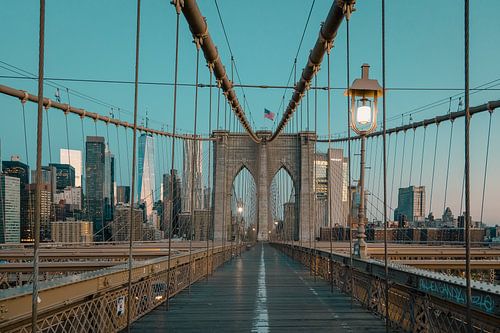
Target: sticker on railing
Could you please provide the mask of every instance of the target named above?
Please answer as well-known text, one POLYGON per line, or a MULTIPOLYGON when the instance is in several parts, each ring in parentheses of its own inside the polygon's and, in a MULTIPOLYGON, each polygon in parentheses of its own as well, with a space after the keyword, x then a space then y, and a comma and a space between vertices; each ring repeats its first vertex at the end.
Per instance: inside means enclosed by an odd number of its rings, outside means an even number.
POLYGON ((125 309, 125 297, 123 296, 117 298, 117 316, 121 316, 124 315, 125 309))

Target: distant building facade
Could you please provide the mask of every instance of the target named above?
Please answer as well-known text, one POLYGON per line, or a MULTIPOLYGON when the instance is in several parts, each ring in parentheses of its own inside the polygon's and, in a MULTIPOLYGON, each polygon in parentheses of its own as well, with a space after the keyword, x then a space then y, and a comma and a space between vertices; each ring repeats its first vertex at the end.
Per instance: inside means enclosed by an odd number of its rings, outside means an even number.
POLYGON ((122 203, 123 204, 129 204, 130 202, 130 186, 117 186, 116 189, 116 203, 118 204, 122 203))
POLYGON ((202 159, 202 141, 198 140, 184 140, 183 160, 182 191, 182 212, 191 212, 191 192, 194 186, 194 209, 203 209, 203 192, 202 159))
MULTIPOLYGON (((52 196, 51 189, 49 184, 40 184, 41 189, 40 190, 40 241, 46 241, 51 239, 50 232, 50 224, 52 213, 52 202, 51 198, 52 196)), ((28 213, 28 219, 33 222, 33 227, 36 216, 36 183, 28 185, 29 198, 28 213)), ((34 236, 34 229, 32 234, 34 236)))
POLYGON ((98 232, 104 228, 104 192, 105 170, 105 143, 103 137, 95 136, 88 136, 86 143, 86 161, 85 165, 86 189, 86 209, 88 217, 93 223, 93 229, 97 234, 94 241, 103 241, 102 233, 98 232))
POLYGON ((404 188, 399 188, 398 195, 398 206, 394 213, 394 217, 395 221, 421 222, 425 220, 425 186, 412 186, 404 188))
POLYGON ((75 182, 74 187, 82 187, 82 152, 79 150, 64 149, 60 149, 60 164, 67 164, 71 165, 74 169, 75 178, 75 182))
POLYGON ((28 165, 21 162, 19 156, 12 156, 10 161, 2 161, 2 170, 4 175, 18 178, 20 181, 20 224, 21 242, 32 242, 34 239, 34 221, 30 220, 30 216, 28 215, 29 199, 28 186, 30 182, 30 169, 28 165))
POLYGON ((51 222, 51 237, 53 242, 70 243, 89 243, 93 242, 93 222, 89 221, 71 220, 67 220, 65 221, 59 221, 51 222))
MULTIPOLYGON (((111 235, 111 239, 114 241, 129 241, 130 226, 131 222, 130 220, 131 212, 130 205, 117 205, 115 211, 115 217, 112 223, 110 223, 111 235)), ((133 232, 133 240, 136 241, 142 240, 143 210, 134 207, 133 212, 133 232)))
POLYGON ((0 175, 0 243, 19 243, 21 238, 20 237, 20 178, 4 175, 0 175))
POLYGON ((74 167, 68 164, 50 163, 49 166, 55 169, 56 177, 56 190, 62 190, 67 187, 75 187, 75 171, 74 167))

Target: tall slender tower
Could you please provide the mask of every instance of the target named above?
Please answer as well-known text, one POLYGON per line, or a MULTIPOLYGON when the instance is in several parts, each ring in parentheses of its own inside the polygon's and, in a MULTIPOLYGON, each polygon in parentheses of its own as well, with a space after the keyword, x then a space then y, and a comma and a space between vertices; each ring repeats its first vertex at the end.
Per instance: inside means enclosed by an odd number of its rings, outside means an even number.
POLYGON ((144 203, 147 220, 149 223, 156 195, 155 186, 154 159, 154 143, 152 134, 143 133, 139 138, 138 143, 139 143, 138 160, 138 192, 139 202, 144 203))
POLYGON ((85 165, 86 193, 86 209, 88 217, 93 223, 93 230, 96 234, 95 241, 104 241, 104 232, 102 232, 104 225, 104 192, 105 170, 105 144, 104 137, 96 136, 88 136, 86 143, 86 161, 85 165))

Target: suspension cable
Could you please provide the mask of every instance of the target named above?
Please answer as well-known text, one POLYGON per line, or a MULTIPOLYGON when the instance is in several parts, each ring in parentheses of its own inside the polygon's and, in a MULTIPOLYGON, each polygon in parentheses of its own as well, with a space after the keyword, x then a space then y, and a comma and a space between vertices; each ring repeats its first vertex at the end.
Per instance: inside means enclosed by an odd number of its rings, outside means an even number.
POLYGON ((49 115, 48 111, 50 107, 51 106, 47 105, 45 106, 46 116, 47 135, 47 139, 49 151, 49 162, 52 163, 52 152, 51 145, 50 126, 49 115))
POLYGON ((411 185, 412 177, 413 165, 414 159, 414 155, 415 141, 416 129, 413 129, 412 144, 411 152, 410 169, 409 176, 408 187, 412 186, 411 185))
MULTIPOLYGON (((119 179, 120 180, 119 182, 121 186, 123 186, 123 182, 122 167, 121 157, 120 148, 120 142, 119 135, 118 126, 115 126, 116 132, 117 143, 118 161, 119 179)), ((114 117, 114 114, 113 115, 114 117)), ((163 201, 163 198, 162 199, 163 201)))
MULTIPOLYGON (((43 121, 43 99, 39 99, 38 104, 37 131, 37 135, 36 188, 36 195, 34 239, 33 268, 33 281, 32 304, 32 332, 37 332, 38 330, 37 322, 38 300, 39 300, 38 293, 39 258, 40 229, 41 197, 41 191, 42 183, 41 179, 42 173, 42 143, 43 121)), ((45 0, 40 0, 39 54, 38 75, 38 94, 43 97, 44 58, 45 36, 45 0)))
MULTIPOLYGON (((347 188, 348 196, 348 208, 349 210, 348 215, 349 237, 349 256, 350 278, 351 287, 355 286, 354 285, 353 268, 353 244, 352 240, 353 236, 352 201, 351 187, 352 181, 352 173, 351 166, 352 168, 351 147, 351 130, 350 126, 351 120, 351 115, 350 108, 351 108, 349 95, 346 97, 347 105, 347 133, 348 139, 347 143, 348 157, 348 190, 347 188)), ((346 20, 346 86, 349 87, 350 85, 350 12, 347 13, 346 20)), ((353 306, 354 298, 353 293, 351 293, 351 307, 353 306)))
MULTIPOLYGON (((170 273, 171 265, 171 246, 172 230, 174 219, 174 179, 175 175, 174 171, 175 151, 175 136, 172 137, 171 154, 171 171, 170 169, 171 177, 170 182, 171 212, 169 231, 168 251, 167 284, 166 307, 167 311, 169 308, 170 287, 171 271, 170 273)), ((179 47, 179 24, 181 8, 181 0, 174 0, 173 3, 176 9, 176 27, 175 56, 174 79, 173 108, 173 121, 172 130, 174 134, 176 130, 177 93, 179 47)))
POLYGON ((437 125, 436 128, 435 142, 434 153, 433 166, 432 171, 431 190, 429 206, 429 214, 433 213, 432 212, 432 202, 434 185, 435 169, 437 152, 437 148, 439 131, 439 125, 437 125))
POLYGON ((464 84, 465 106, 465 163, 464 167, 465 171, 465 221, 466 261, 466 287, 467 291, 466 304, 467 309, 466 314, 468 333, 472 333, 473 329, 471 305, 472 301, 471 288, 471 274, 470 251, 470 151, 470 121, 471 115, 469 107, 469 0, 464 0, 464 68, 465 80, 464 84))
POLYGON ((385 92, 386 84, 385 37, 385 0, 382 0, 381 4, 382 18, 382 81, 383 115, 383 184, 384 218, 384 268, 385 290, 385 323, 386 333, 388 333, 390 324, 389 309, 390 304, 389 291, 388 257, 387 240, 387 224, 388 220, 387 211, 387 162, 386 139, 387 135, 386 120, 387 111, 386 104, 386 96, 385 92))
MULTIPOLYGON (((208 281, 209 273, 209 262, 211 259, 213 264, 213 251, 209 258, 209 242, 213 220, 213 216, 212 211, 213 211, 212 204, 212 197, 210 192, 212 191, 213 187, 211 183, 211 144, 209 141, 208 146, 208 152, 209 156, 208 165, 208 179, 209 197, 208 202, 209 218, 206 229, 206 278, 208 281)), ((209 63, 208 67, 209 69, 209 79, 210 83, 209 94, 209 116, 208 127, 209 135, 212 135, 212 91, 213 69, 213 63, 209 63)))
POLYGON ((398 141, 398 133, 396 133, 395 138, 394 156, 393 161, 393 165, 392 176, 391 187, 390 204, 391 208, 393 205, 393 196, 394 186, 395 168, 397 163, 396 162, 397 153, 398 141))
POLYGON ((425 150, 426 134, 427 126, 424 126, 423 140, 422 147, 421 157, 420 172, 419 182, 419 186, 422 186, 422 180, 423 168, 424 162, 425 150))
POLYGON ((443 207, 443 214, 445 210, 447 202, 447 195, 448 183, 449 175, 450 163, 451 155, 452 141, 453 135, 454 121, 452 121, 451 124, 450 134, 449 145, 447 164, 447 168, 445 182, 444 202, 443 207))
MULTIPOLYGON (((400 180, 398 189, 402 187, 402 183, 404 167, 405 157, 406 139, 407 131, 404 131, 403 136, 403 140, 402 155, 400 167, 400 180)), ((398 197, 399 199, 399 194, 398 197)))
MULTIPOLYGON (((333 240, 332 236, 333 232, 331 217, 331 209, 330 205, 331 201, 331 193, 330 186, 327 186, 327 199, 328 197, 327 206, 328 221, 329 233, 329 239, 330 251, 329 255, 330 263, 330 290, 333 294, 333 240)), ((330 139, 331 133, 331 102, 330 79, 330 63, 331 43, 330 45, 326 45, 327 49, 327 83, 328 87, 327 102, 327 112, 328 132, 328 136, 330 139)), ((328 145, 327 158, 330 159, 331 141, 332 140, 328 140, 328 145)), ((328 161, 327 166, 331 163, 328 161)), ((326 176, 330 177, 331 175, 326 176)))
MULTIPOLYGON (((137 0, 136 25, 135 56, 135 72, 134 95, 134 112, 133 135, 132 166, 131 192, 130 195, 130 208, 129 229, 128 270, 127 307, 127 331, 130 333, 130 326, 132 318, 132 286, 133 244, 135 233, 135 213, 134 209, 135 187, 136 162, 137 126, 138 102, 138 88, 139 66, 140 36, 141 0, 137 0)), ((170 250, 169 252, 169 263, 170 261, 170 250)))
POLYGON ((481 207, 480 222, 482 225, 483 221, 484 203, 485 196, 486 182, 488 166, 489 155, 490 141, 491 129, 492 115, 493 111, 491 110, 489 113, 489 123, 488 127, 487 144, 485 160, 484 174, 483 179, 483 185, 482 194, 481 207))
MULTIPOLYGON (((191 290, 191 276, 193 268, 191 263, 192 257, 192 242, 193 234, 194 212, 194 204, 195 170, 195 161, 198 157, 198 146, 197 142, 192 142, 193 146, 192 148, 191 171, 191 191, 190 196, 191 220, 189 224, 189 260, 188 283, 188 294, 191 290)), ((196 69, 195 80, 196 84, 195 88, 194 107, 194 123, 193 128, 194 136, 196 136, 197 132, 198 101, 198 91, 199 69, 199 63, 200 43, 203 42, 199 39, 195 39, 196 49, 196 69)))

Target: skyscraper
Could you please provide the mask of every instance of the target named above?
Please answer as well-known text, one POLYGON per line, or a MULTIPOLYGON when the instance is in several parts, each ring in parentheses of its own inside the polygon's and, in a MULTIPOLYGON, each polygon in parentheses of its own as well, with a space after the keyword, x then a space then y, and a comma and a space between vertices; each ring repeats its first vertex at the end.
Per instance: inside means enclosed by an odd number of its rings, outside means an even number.
POLYGON ((28 214, 29 198, 28 188, 29 182, 30 170, 28 165, 21 162, 18 156, 12 156, 11 161, 3 161, 2 164, 3 173, 9 176, 18 178, 20 181, 20 217, 21 237, 21 241, 32 242, 34 239, 34 221, 31 221, 28 214))
MULTIPOLYGON (((41 182, 45 184, 50 184, 51 189, 52 193, 56 193, 56 171, 54 167, 50 166, 42 166, 42 178, 41 176, 42 181, 41 182)), ((36 183, 36 169, 31 171, 31 178, 33 183, 36 183)))
MULTIPOLYGON (((40 184, 40 240, 46 241, 51 239, 50 234, 50 226, 52 198, 52 194, 50 188, 50 184, 40 184)), ((30 221, 35 221, 36 215, 35 216, 36 208, 36 183, 32 183, 27 186, 28 191, 29 195, 28 215, 30 221)))
MULTIPOLYGON (((178 175, 177 170, 173 170, 174 179, 173 188, 173 195, 171 195, 172 184, 171 183, 171 174, 163 174, 164 196, 163 200, 164 204, 163 215, 164 216, 162 230, 168 232, 170 225, 172 225, 172 235, 178 235, 180 230, 179 225, 179 216, 181 212, 182 205, 181 192, 181 181, 178 175), (172 203, 172 197, 173 199, 173 206, 172 203)), ((168 236, 168 233, 165 234, 168 236)))
POLYGON ((0 175, 0 243, 20 243, 20 178, 12 177, 6 175, 0 175))
POLYGON ((75 171, 74 167, 68 164, 50 163, 48 167, 54 167, 56 175, 56 190, 63 190, 67 187, 75 187, 75 171))
POLYGON ((126 204, 130 203, 130 186, 117 186, 116 189, 116 198, 117 204, 123 203, 121 204, 126 204))
POLYGON ((399 188, 398 195, 398 206, 394 213, 394 217, 396 221, 405 220, 410 222, 425 221, 425 186, 412 186, 404 188, 399 188))
POLYGON ((146 217, 149 223, 156 195, 155 190, 154 156, 154 143, 152 134, 142 133, 138 141, 139 146, 138 155, 138 195, 140 204, 144 202, 146 217))
POLYGON ((343 149, 328 149, 328 154, 320 153, 316 154, 315 167, 315 176, 314 189, 318 203, 318 213, 322 214, 319 220, 324 226, 328 226, 329 221, 328 216, 329 211, 332 225, 339 224, 345 226, 347 223, 348 207, 349 203, 348 198, 348 159, 343 157, 343 149), (330 197, 328 200, 328 193, 330 197), (330 207, 328 210, 328 204, 330 207))
POLYGON ((64 149, 60 149, 60 164, 67 164, 71 165, 74 169, 75 178, 75 182, 74 187, 82 187, 82 152, 79 150, 64 149))
POLYGON ((103 235, 104 201, 105 160, 105 143, 103 137, 95 136, 88 136, 86 142, 86 160, 85 164, 86 192, 86 204, 87 216, 93 223, 93 230, 96 234, 95 241, 104 241, 103 235))
POLYGON ((114 204, 114 159, 114 155, 110 152, 108 147, 106 145, 105 151, 104 184, 104 192, 103 196, 104 202, 104 220, 109 221, 113 220, 114 204))
POLYGON ((347 185, 348 181, 347 176, 347 170, 348 166, 347 159, 343 157, 343 149, 328 149, 328 182, 330 190, 330 197, 329 201, 330 209, 330 214, 332 225, 337 225, 347 226, 348 204, 348 192, 347 185))
POLYGON ((196 140, 184 140, 183 165, 182 210, 184 212, 191 212, 191 190, 194 185, 194 209, 199 209, 203 208, 203 190, 202 167, 202 141, 196 140), (192 176, 193 172, 194 174, 194 182, 192 176))

